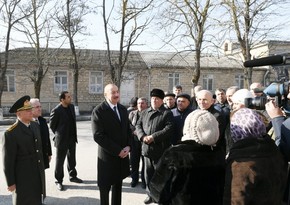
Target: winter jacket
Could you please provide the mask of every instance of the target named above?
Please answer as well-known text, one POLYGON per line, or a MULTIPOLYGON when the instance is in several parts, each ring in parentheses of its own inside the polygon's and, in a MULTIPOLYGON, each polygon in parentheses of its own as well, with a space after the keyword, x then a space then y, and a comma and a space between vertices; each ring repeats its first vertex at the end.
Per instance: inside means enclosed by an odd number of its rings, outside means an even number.
POLYGON ((287 165, 282 155, 272 139, 267 135, 262 138, 249 138, 243 139, 234 143, 231 149, 227 160, 226 173, 224 199, 223 205, 281 205, 284 192, 287 175, 287 165))
POLYGON ((222 204, 223 191, 224 185, 225 165, 224 152, 219 148, 205 145, 201 145, 192 140, 182 141, 180 144, 171 147, 167 150, 165 152, 157 165, 155 173, 150 183, 150 195, 155 201, 164 205, 172 204, 173 205, 208 205, 206 204, 218 205, 222 204))

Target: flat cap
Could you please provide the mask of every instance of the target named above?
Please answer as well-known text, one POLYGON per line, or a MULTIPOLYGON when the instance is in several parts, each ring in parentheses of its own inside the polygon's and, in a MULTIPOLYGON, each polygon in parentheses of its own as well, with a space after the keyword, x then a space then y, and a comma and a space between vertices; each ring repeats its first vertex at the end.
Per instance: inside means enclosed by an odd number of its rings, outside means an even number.
POLYGON ((26 95, 27 96, 24 96, 17 100, 12 106, 9 111, 9 113, 15 113, 19 111, 25 110, 29 110, 33 108, 31 105, 30 100, 30 96, 26 95))
POLYGON ((163 90, 155 88, 156 89, 153 89, 150 93, 150 97, 159 97, 160 99, 164 99, 164 97, 165 95, 163 90))
POLYGON ((167 93, 166 92, 165 97, 170 96, 174 98, 177 96, 173 93, 167 93))
POLYGON ((177 99, 181 97, 184 98, 188 99, 188 101, 191 101, 191 99, 190 95, 185 93, 180 93, 182 94, 178 94, 176 98, 177 99))

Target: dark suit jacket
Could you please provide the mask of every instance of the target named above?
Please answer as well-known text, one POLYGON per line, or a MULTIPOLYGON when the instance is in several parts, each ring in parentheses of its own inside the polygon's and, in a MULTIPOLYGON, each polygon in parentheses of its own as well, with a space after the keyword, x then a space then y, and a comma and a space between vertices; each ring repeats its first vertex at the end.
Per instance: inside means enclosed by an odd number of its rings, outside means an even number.
POLYGON ((67 149, 71 140, 75 142, 77 142, 76 118, 75 114, 74 105, 70 104, 68 108, 69 108, 72 114, 73 119, 73 126, 72 126, 68 123, 69 121, 69 117, 66 112, 64 107, 60 104, 59 104, 51 111, 50 118, 50 127, 54 134, 55 134, 54 139, 53 137, 55 147, 59 149, 67 149), (73 136, 70 136, 69 132, 70 133, 74 132, 73 136))
POLYGON ((127 110, 125 107, 120 104, 117 105, 121 119, 121 123, 117 116, 106 101, 95 107, 92 113, 91 119, 93 136, 96 143, 98 143, 98 186, 106 186, 115 184, 121 180, 125 178, 130 174, 129 165, 129 156, 123 159, 118 156, 122 149, 127 146, 130 146, 131 135, 131 131, 129 125, 127 110))
POLYGON ((17 202, 17 204, 35 204, 36 198, 41 192, 45 197, 45 179, 43 159, 41 141, 40 133, 38 124, 35 122, 31 122, 30 129, 20 121, 18 121, 9 128, 8 128, 4 135, 3 140, 3 151, 4 171, 8 187, 16 183, 16 194, 13 196, 17 202))
POLYGON ((38 119, 40 127, 40 131, 42 143, 42 147, 43 155, 44 164, 45 168, 49 168, 49 156, 53 155, 52 154, 51 144, 49 134, 49 129, 47 124, 46 119, 40 116, 38 119))

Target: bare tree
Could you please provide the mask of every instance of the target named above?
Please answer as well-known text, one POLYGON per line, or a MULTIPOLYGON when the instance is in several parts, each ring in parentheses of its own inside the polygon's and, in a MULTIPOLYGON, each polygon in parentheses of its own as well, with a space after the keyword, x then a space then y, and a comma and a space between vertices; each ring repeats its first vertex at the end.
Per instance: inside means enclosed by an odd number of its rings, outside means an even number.
POLYGON ((192 1, 188 0, 166 0, 164 5, 162 7, 161 13, 162 17, 160 20, 159 24, 162 29, 164 29, 166 36, 164 41, 166 45, 172 45, 179 55, 182 52, 195 52, 195 63, 192 73, 192 80, 193 86, 197 84, 200 77, 200 71, 201 67, 200 62, 202 51, 206 33, 209 26, 208 21, 210 13, 214 7, 210 0, 196 0, 192 1), (175 45, 177 41, 179 45, 183 45, 180 51, 175 45))
POLYGON ((79 70, 82 68, 79 64, 79 57, 80 53, 77 52, 75 38, 77 34, 84 34, 86 27, 83 22, 85 15, 91 12, 89 8, 86 3, 88 1, 82 0, 66 0, 66 4, 62 6, 60 11, 56 13, 56 20, 60 28, 68 39, 72 56, 72 60, 70 66, 73 72, 73 91, 74 95, 73 96, 75 105, 78 106, 78 86, 79 70))
POLYGON ((6 25, 5 47, 4 54, 0 56, 0 107, 2 104, 2 94, 6 86, 5 84, 6 82, 6 73, 8 65, 9 54, 9 50, 11 35, 12 30, 16 23, 17 23, 21 20, 29 16, 31 13, 30 9, 26 9, 22 6, 26 5, 21 5, 22 1, 20 0, 1 0, 0 11, 2 20, 3 20, 6 25), (21 12, 24 11, 26 12, 21 12))
POLYGON ((48 70, 49 66, 49 52, 48 52, 52 29, 50 18, 51 13, 46 10, 48 4, 51 0, 45 0, 41 1, 37 0, 30 0, 30 4, 32 11, 32 16, 25 18, 18 23, 22 26, 17 29, 17 30, 24 34, 27 38, 28 44, 35 50, 34 56, 37 66, 31 71, 27 77, 32 81, 34 85, 34 89, 35 97, 40 98, 40 94, 41 90, 42 82, 48 70))
POLYGON ((115 0, 113 0, 113 3, 107 16, 106 0, 103 0, 102 8, 102 12, 104 25, 107 48, 107 58, 110 70, 111 77, 111 81, 119 87, 120 87, 122 80, 122 73, 127 62, 131 47, 135 44, 140 35, 145 31, 147 27, 150 23, 152 18, 146 18, 143 22, 139 19, 147 12, 150 11, 153 0, 136 1, 122 0, 120 11, 118 13, 117 17, 119 21, 120 25, 118 28, 113 25, 111 17, 115 7, 115 0), (113 57, 113 52, 111 49, 110 34, 118 36, 119 48, 118 52, 117 59, 113 57))
MULTIPOLYGON (((283 5, 286 2, 283 0, 224 0, 223 4, 227 10, 230 15, 231 20, 229 24, 224 23, 229 29, 234 31, 239 44, 242 56, 242 61, 250 60, 252 58, 251 53, 251 49, 256 45, 271 35, 274 31, 277 32, 279 25, 275 24, 275 22, 269 22, 270 18, 274 16, 279 15, 277 9, 283 5)), ((252 75, 253 69, 244 67, 244 86, 248 89, 252 81, 252 75)))

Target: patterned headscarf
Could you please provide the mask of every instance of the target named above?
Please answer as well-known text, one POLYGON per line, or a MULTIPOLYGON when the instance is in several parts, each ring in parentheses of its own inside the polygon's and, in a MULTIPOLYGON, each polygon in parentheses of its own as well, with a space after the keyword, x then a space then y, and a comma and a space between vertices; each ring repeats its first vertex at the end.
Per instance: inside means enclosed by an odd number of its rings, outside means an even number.
POLYGON ((255 138, 262 137, 266 132, 266 127, 263 121, 259 115, 254 110, 247 108, 243 108, 238 110, 232 115, 231 120, 230 129, 231 127, 231 137, 232 137, 234 142, 235 142, 242 139, 249 138, 255 138))

